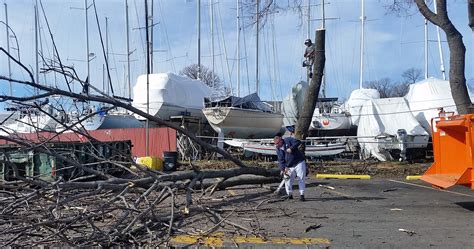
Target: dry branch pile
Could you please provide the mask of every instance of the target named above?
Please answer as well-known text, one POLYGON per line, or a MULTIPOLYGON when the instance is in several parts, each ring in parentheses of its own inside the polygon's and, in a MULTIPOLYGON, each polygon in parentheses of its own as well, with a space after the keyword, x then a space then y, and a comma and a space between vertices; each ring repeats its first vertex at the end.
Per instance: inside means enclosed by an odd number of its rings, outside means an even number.
POLYGON ((248 167, 225 170, 214 170, 187 172, 177 172, 167 175, 159 175, 149 171, 146 173, 151 176, 134 179, 126 179, 112 178, 108 180, 89 182, 66 182, 61 179, 50 184, 35 185, 36 179, 29 183, 22 181, 1 183, 0 188, 1 217, 0 228, 0 246, 27 246, 50 245, 83 246, 143 245, 153 246, 166 245, 172 235, 180 234, 197 235, 207 235, 225 227, 241 234, 260 236, 260 232, 227 220, 237 210, 224 212, 219 206, 223 203, 212 201, 216 198, 212 196, 216 189, 240 184, 272 182, 279 179, 261 177, 265 175, 277 175, 279 171, 248 167))
MULTIPOLYGON (((109 95, 93 86, 87 77, 80 79, 73 66, 64 65, 54 42, 52 34, 48 24, 48 31, 53 42, 54 54, 50 59, 42 56, 44 73, 57 73, 63 76, 64 82, 55 87, 36 81, 30 68, 0 46, 0 54, 17 66, 27 75, 26 79, 17 79, 0 75, 0 81, 8 82, 16 87, 31 89, 31 95, 19 96, 0 94, 0 101, 16 105, 21 116, 36 120, 41 116, 49 118, 64 127, 63 131, 49 130, 50 135, 43 136, 45 130, 35 122, 22 123, 31 127, 33 137, 20 136, 18 131, 4 126, 8 119, 14 119, 13 115, 0 122, 0 139, 16 146, 13 150, 0 150, 0 173, 10 181, 0 180, 0 246, 19 246, 26 247, 42 245, 69 246, 94 246, 143 245, 153 246, 166 245, 173 234, 206 235, 224 227, 238 233, 264 236, 258 225, 249 228, 229 220, 230 216, 240 212, 236 208, 224 210, 211 200, 216 190, 238 185, 271 183, 278 181, 279 170, 250 167, 217 146, 206 143, 178 124, 163 120, 132 106, 130 102, 113 95, 109 95), (193 166, 193 170, 166 174, 147 169, 133 163, 130 155, 117 153, 118 157, 104 157, 101 151, 94 151, 98 141, 89 135, 82 125, 84 121, 104 111, 119 108, 140 116, 159 126, 170 127, 199 145, 205 151, 218 153, 238 167, 215 170, 201 170, 193 166), (43 155, 53 158, 63 164, 62 171, 72 170, 74 177, 56 175, 53 182, 47 182, 37 175, 27 173, 12 158, 17 153, 43 155), (79 156, 62 152, 49 145, 64 132, 71 130, 87 139, 89 150, 84 149, 79 156), (54 112, 47 111, 37 102, 49 97, 55 99, 59 96, 69 100, 72 104, 53 103, 54 112), (77 103, 93 103, 109 106, 107 110, 94 110, 77 103), (120 177, 100 168, 103 163, 126 174, 120 177), (77 108, 69 113, 80 115, 68 123, 62 114, 71 108, 77 108), (72 82, 82 85, 82 91, 76 93, 71 86, 72 82), (92 163, 78 160, 84 156, 94 159, 92 163), (138 168, 138 172, 132 172, 129 168, 131 164, 138 168)), ((107 150, 116 150, 113 146, 105 145, 107 150)), ((239 203, 239 208, 245 208, 243 204, 239 203)), ((251 210, 258 209, 260 203, 251 210)), ((9 121, 22 122, 18 119, 9 121)))

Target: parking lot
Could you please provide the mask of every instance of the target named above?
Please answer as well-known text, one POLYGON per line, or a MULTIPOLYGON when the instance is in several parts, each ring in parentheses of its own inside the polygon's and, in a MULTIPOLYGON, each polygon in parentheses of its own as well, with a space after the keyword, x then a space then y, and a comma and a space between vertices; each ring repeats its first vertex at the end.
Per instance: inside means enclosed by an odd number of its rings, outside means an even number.
MULTIPOLYGON (((208 236, 198 237, 183 235, 173 237, 172 244, 179 245, 200 244, 210 246, 254 246, 272 248, 278 247, 313 248, 418 248, 422 247, 445 248, 472 248, 474 244, 474 231, 472 227, 474 204, 474 191, 459 185, 446 191, 438 190, 419 180, 407 181, 402 178, 377 178, 369 180, 344 180, 307 178, 306 202, 301 202, 296 198, 292 200, 284 200, 272 195, 268 187, 252 186, 230 188, 216 193, 215 197, 202 205, 208 205, 223 211, 222 217, 233 222, 235 230, 223 228, 208 236), (251 229, 258 232, 255 237, 246 235, 242 237, 238 231, 244 229, 251 229)), ((295 185, 295 198, 297 193, 295 185)))

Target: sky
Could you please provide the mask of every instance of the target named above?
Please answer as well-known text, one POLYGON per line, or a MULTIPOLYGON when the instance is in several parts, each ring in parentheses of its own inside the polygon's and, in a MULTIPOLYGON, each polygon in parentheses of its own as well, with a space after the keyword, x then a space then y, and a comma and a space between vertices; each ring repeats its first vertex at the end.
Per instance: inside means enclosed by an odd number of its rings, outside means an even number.
MULTIPOLYGON (((401 73, 410 68, 424 69, 424 20, 414 8, 411 15, 402 17, 387 12, 388 0, 365 0, 365 29, 363 81, 371 81, 387 77, 396 82, 401 81, 401 73)), ((211 19, 211 0, 201 0, 201 64, 215 71, 228 87, 232 87, 234 95, 238 95, 237 78, 240 74, 240 94, 244 95, 255 92, 256 73, 256 32, 254 26, 245 25, 241 31, 241 55, 237 56, 237 0, 213 0, 214 14, 211 19), (237 73, 237 61, 240 57, 241 71, 237 73)), ((305 47, 303 43, 308 35, 306 8, 301 18, 298 13, 281 11, 271 16, 264 27, 259 31, 259 59, 260 97, 265 100, 281 100, 289 93, 291 86, 302 80, 306 80, 306 70, 301 66, 305 47)), ((325 10, 326 22, 326 96, 347 99, 352 91, 358 88, 360 71, 361 0, 326 0, 325 10)), ((185 66, 197 63, 197 0, 154 0, 153 55, 153 73, 171 72, 178 73, 185 66)), ((81 79, 86 79, 86 52, 84 0, 43 0, 44 15, 40 6, 40 45, 46 58, 53 58, 53 49, 45 19, 46 14, 60 57, 64 64, 73 65, 81 79)), ((124 0, 96 0, 96 10, 105 44, 106 17, 108 21, 107 35, 108 39, 110 72, 115 95, 129 96, 126 80, 126 33, 124 0)), ((16 58, 19 52, 21 61, 35 71, 34 0, 2 0, 8 7, 8 23, 17 36, 10 38, 10 48, 16 58)), ((128 0, 129 4, 131 67, 131 82, 132 88, 138 75, 146 73, 145 33, 144 28, 144 0, 128 0)), ((474 82, 474 35, 468 27, 466 0, 449 0, 448 13, 453 23, 462 34, 466 50, 466 79, 474 82)), ((103 66, 105 62, 98 31, 94 6, 89 6, 88 11, 90 54, 91 84, 103 90, 104 80, 103 66)), ((435 26, 428 24, 429 50, 428 56, 429 76, 441 78, 439 54, 435 26)), ((310 19, 310 37, 314 40, 315 30, 321 27, 321 0, 309 0, 311 4, 310 19)), ((57 74, 40 74, 40 83, 64 87, 63 80, 57 74)), ((441 30, 442 49, 446 71, 449 72, 449 52, 445 37, 441 30)), ((28 79, 24 71, 15 65, 11 67, 13 78, 28 79)), ((3 53, 0 57, 0 75, 8 75, 7 59, 3 53)), ((0 22, 0 47, 7 48, 5 25, 0 22)), ((31 94, 31 89, 15 86, 13 90, 15 95, 31 94)), ((9 93, 8 82, 0 81, 0 93, 9 93)), ((5 22, 5 11, 2 3, 0 14, 0 20, 5 22)), ((249 13, 244 13, 242 19, 249 19, 249 13)), ((288 0, 277 0, 282 6, 288 0)))

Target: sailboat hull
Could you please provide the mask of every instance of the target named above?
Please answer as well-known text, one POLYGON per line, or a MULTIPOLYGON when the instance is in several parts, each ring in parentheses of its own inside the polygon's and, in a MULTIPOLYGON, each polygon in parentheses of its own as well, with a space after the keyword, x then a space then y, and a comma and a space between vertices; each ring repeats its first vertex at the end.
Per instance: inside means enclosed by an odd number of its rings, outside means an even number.
MULTIPOLYGON (((205 120, 203 113, 201 108, 188 108, 181 106, 164 103, 160 103, 160 104, 154 106, 154 108, 150 108, 149 113, 163 120, 169 120, 174 116, 187 116, 198 117, 202 119, 203 120, 205 120)), ((141 120, 141 121, 146 120, 145 118, 139 115, 135 115, 136 119, 141 120)), ((143 106, 138 108, 146 111, 146 106, 143 106)))
MULTIPOLYGON (((130 128, 142 128, 143 124, 131 115, 121 114, 113 114, 99 115, 97 114, 85 120, 81 124, 77 124, 75 129, 82 129, 90 131, 93 130, 107 129, 130 128)), ((57 126, 56 131, 60 132, 64 130, 64 128, 61 124, 57 126)), ((78 121, 76 120, 69 124, 69 125, 78 121)))
POLYGON ((310 125, 309 130, 310 134, 319 135, 342 136, 340 135, 351 135, 351 131, 353 131, 352 127, 351 118, 343 113, 329 113, 327 114, 314 115, 310 125))
POLYGON ((218 133, 223 132, 224 137, 235 138, 267 138, 275 136, 278 133, 282 131, 283 115, 275 113, 263 112, 258 110, 244 109, 233 107, 211 107, 203 109, 204 114, 212 128, 218 133))
POLYGON ((91 118, 86 120, 83 124, 85 129, 88 130, 111 129, 124 128, 139 128, 143 127, 143 124, 131 115, 106 114, 105 116, 95 115, 91 118))
POLYGON ((5 126, 6 130, 13 132, 22 133, 32 133, 40 131, 54 131, 56 127, 57 123, 53 118, 47 115, 28 115, 15 122, 9 124, 5 126))
MULTIPOLYGON (((309 157, 328 157, 337 155, 345 151, 346 147, 344 143, 330 143, 327 144, 306 145, 305 155, 309 157)), ((243 143, 243 149, 250 152, 257 153, 265 155, 276 155, 276 150, 274 144, 252 143, 243 143)))

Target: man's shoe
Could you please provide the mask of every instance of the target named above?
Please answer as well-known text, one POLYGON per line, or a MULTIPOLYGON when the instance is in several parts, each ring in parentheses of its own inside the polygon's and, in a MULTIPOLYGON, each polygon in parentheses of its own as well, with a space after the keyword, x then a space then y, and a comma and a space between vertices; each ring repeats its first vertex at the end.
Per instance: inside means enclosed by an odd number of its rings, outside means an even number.
POLYGON ((305 199, 304 195, 300 195, 300 201, 305 201, 305 199))
POLYGON ((291 195, 286 195, 282 198, 285 200, 293 199, 293 196, 291 195))

